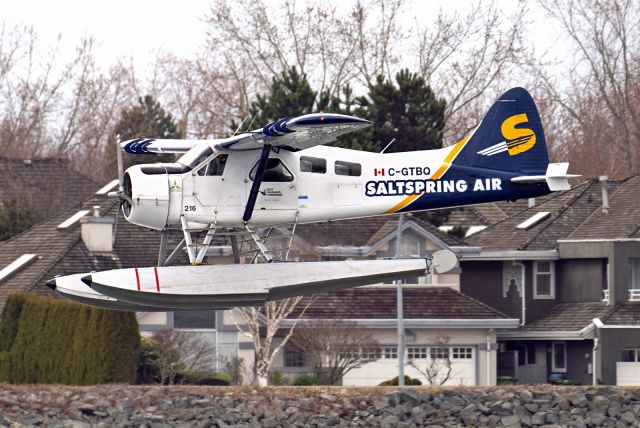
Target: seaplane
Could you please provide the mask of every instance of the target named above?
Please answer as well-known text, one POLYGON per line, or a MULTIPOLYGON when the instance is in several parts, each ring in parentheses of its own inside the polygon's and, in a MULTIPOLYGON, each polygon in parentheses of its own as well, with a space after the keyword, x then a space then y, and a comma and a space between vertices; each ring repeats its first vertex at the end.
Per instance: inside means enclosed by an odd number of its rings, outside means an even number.
POLYGON ((430 270, 443 273, 455 266, 455 259, 446 254, 407 259, 300 262, 287 261, 288 248, 284 257, 275 257, 266 244, 269 237, 260 231, 285 225, 294 237, 297 224, 313 223, 536 197, 570 188, 567 163, 550 163, 540 116, 530 93, 516 86, 499 97, 477 127, 457 143, 441 149, 393 153, 376 153, 326 146, 342 135, 372 126, 370 121, 344 114, 318 113, 282 118, 253 131, 240 133, 224 139, 184 140, 140 138, 118 143, 118 190, 110 195, 119 198, 123 217, 131 223, 161 232, 160 247, 166 246, 167 231, 180 230, 184 238, 168 257, 160 256, 157 265, 59 276, 47 284, 65 298, 95 306, 132 312, 207 309, 225 309, 240 306, 257 306, 273 300, 423 275, 430 270), (202 262, 215 235, 226 235, 231 242, 236 264, 209 265, 202 262), (175 163, 137 164, 123 171, 122 152, 140 155, 152 153, 181 154, 175 163), (251 243, 255 250, 252 259, 240 264, 239 241, 251 243), (190 265, 170 266, 172 260, 180 253, 188 255, 190 265))

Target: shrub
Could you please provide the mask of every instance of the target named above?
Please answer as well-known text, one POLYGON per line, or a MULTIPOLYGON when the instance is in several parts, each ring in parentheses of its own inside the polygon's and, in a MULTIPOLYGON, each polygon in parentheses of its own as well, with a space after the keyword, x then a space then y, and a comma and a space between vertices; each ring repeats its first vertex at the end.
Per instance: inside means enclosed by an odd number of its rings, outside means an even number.
POLYGON ((191 371, 181 371, 176 374, 175 383, 183 384, 200 385, 227 386, 231 384, 231 379, 229 375, 225 373, 219 373, 214 371, 202 370, 195 370, 191 371))
POLYGON ((0 351, 4 352, 9 351, 14 342, 18 327, 19 320, 26 298, 26 294, 17 294, 10 297, 7 301, 0 317, 0 351))
POLYGON ((139 354, 136 381, 137 384, 155 384, 159 383, 161 379, 160 370, 158 366, 158 356, 155 347, 155 341, 151 338, 141 338, 140 350, 139 354))
POLYGON ((301 375, 294 380, 293 385, 294 386, 308 386, 319 385, 320 383, 316 377, 309 375, 301 375))
POLYGON ((289 378, 285 377, 282 371, 278 369, 273 369, 275 370, 271 370, 268 374, 268 384, 274 386, 284 386, 289 384, 289 378))
MULTIPOLYGON (((410 386, 415 386, 422 385, 422 382, 418 379, 414 379, 410 377, 407 375, 404 376, 405 381, 405 385, 410 386)), ((397 375, 396 377, 395 377, 391 379, 380 383, 379 386, 398 386, 398 381, 399 379, 397 375)))
POLYGON ((8 346, 7 353, 0 358, 0 379, 14 383, 60 383, 67 384, 128 383, 135 381, 140 339, 135 314, 99 309, 65 301, 31 295, 11 295, 1 317, 0 334, 3 346, 8 346))
POLYGON ((244 359, 239 357, 232 357, 224 360, 224 372, 230 377, 230 381, 232 385, 241 385, 243 380, 244 370, 244 359))

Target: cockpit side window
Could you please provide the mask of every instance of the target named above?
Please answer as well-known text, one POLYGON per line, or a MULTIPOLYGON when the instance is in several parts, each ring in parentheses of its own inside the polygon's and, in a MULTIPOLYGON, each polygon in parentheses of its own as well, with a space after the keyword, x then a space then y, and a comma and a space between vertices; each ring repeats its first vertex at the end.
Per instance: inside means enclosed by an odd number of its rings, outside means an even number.
MULTIPOLYGON (((267 162, 266 170, 265 170, 263 178, 263 182, 288 182, 293 181, 294 177, 291 173, 281 161, 280 159, 274 158, 270 158, 267 162)), ((257 162, 253 167, 250 172, 250 178, 252 181, 255 180, 255 176, 258 164, 257 162)))
POLYGON ((227 154, 222 154, 217 156, 209 162, 207 170, 206 175, 211 176, 222 176, 225 168, 228 156, 227 154))
POLYGON ((203 162, 209 157, 215 153, 212 148, 208 146, 203 146, 201 147, 195 147, 187 152, 183 156, 178 159, 178 162, 188 167, 192 170, 203 162))

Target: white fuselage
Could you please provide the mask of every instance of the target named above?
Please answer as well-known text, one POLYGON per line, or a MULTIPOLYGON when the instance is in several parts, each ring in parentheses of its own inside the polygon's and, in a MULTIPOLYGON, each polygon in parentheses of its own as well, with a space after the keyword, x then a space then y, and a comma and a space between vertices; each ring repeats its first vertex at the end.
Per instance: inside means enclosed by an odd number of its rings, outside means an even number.
MULTIPOLYGON (((285 150, 270 153, 270 162, 277 163, 274 174, 265 174, 249 225, 270 225, 297 221, 302 223, 371 216, 395 211, 395 207, 408 197, 404 194, 378 197, 367 195, 366 183, 373 180, 423 180, 431 178, 446 163, 445 159, 455 146, 427 151, 382 154, 322 146, 318 146, 295 152, 285 150), (287 170, 281 175, 283 165, 287 170)), ((131 222, 156 229, 181 224, 181 216, 187 220, 190 229, 207 228, 213 223, 219 227, 238 227, 244 224, 242 218, 252 183, 250 173, 258 161, 259 151, 252 150, 244 152, 216 153, 187 173, 150 175, 142 173, 144 165, 136 165, 127 171, 133 183, 133 201, 132 214, 127 218, 131 222), (228 156, 222 175, 205 175, 208 163, 217 156, 228 156)))

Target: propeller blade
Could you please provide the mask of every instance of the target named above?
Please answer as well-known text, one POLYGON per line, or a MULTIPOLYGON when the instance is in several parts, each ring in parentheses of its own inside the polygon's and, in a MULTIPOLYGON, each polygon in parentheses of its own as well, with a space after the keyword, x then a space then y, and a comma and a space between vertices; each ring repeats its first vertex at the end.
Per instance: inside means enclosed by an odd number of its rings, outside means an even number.
POLYGON ((123 185, 124 177, 123 162, 122 153, 120 145, 121 140, 119 133, 116 137, 116 148, 117 164, 118 174, 119 188, 119 192, 123 193, 124 187, 123 185))
POLYGON ((255 176, 250 192, 243 216, 243 221, 247 222, 251 219, 259 191, 264 175, 272 146, 268 144, 264 144, 260 157, 255 176))

